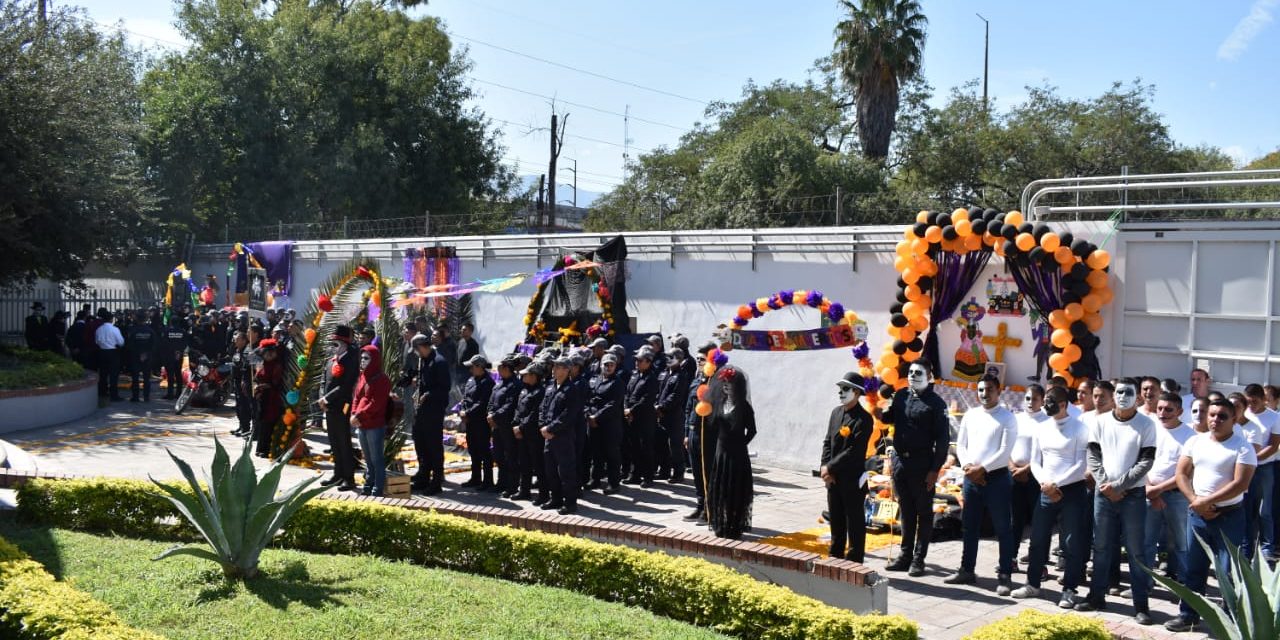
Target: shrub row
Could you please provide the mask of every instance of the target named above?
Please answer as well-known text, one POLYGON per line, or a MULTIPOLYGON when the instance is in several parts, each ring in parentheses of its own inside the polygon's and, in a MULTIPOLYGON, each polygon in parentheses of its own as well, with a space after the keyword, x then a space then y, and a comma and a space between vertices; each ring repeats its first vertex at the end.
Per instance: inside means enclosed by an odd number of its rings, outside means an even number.
POLYGON ((92 638, 98 640, 160 640, 159 636, 127 627, 107 605, 65 583, 58 581, 39 564, 6 540, 0 537, 0 637, 26 640, 79 640, 92 638))
MULTIPOLYGON (((709 628, 737 637, 757 639, 824 639, 913 640, 918 637, 916 624, 899 615, 857 615, 709 562, 693 558, 681 558, 565 536, 488 525, 457 517, 374 504, 318 500, 303 506, 276 541, 283 546, 306 551, 337 554, 363 553, 515 581, 563 588, 594 597, 644 608, 658 615, 709 628)), ((19 489, 19 514, 27 519, 52 526, 142 537, 192 539, 195 533, 188 527, 171 524, 176 513, 147 483, 124 480, 34 480, 19 489)))
POLYGON ((964 640, 1111 640, 1113 636, 1099 620, 1073 614, 1051 614, 1028 608, 1018 614, 978 628, 968 635, 964 640))
POLYGON ((51 352, 33 351, 22 348, 5 348, 0 351, 0 362, 5 366, 0 366, 0 390, 23 389, 52 386, 81 379, 85 376, 85 370, 81 365, 65 357, 51 352))

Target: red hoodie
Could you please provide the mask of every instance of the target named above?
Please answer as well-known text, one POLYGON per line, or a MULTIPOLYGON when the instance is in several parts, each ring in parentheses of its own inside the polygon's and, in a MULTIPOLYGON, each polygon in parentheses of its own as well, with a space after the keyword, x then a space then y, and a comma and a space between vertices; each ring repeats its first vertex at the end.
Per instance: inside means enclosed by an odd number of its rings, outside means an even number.
POLYGON ((356 385, 352 406, 351 417, 358 420, 360 429, 373 429, 385 427, 388 402, 392 386, 390 378, 382 371, 381 356, 378 347, 369 344, 361 349, 370 355, 371 361, 367 368, 362 371, 356 385))

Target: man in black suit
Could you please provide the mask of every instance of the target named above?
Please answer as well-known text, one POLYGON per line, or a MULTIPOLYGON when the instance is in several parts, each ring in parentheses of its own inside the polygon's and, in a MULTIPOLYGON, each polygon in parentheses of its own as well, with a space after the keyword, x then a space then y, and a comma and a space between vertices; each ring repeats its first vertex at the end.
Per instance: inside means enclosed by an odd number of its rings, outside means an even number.
POLYGON ((38 301, 31 305, 31 314, 25 318, 25 330, 24 334, 26 343, 28 349, 38 351, 50 350, 50 337, 51 333, 49 321, 45 314, 45 305, 38 301))
POLYGON ((580 386, 570 379, 571 363, 568 357, 560 357, 553 362, 553 382, 546 395, 540 420, 542 437, 545 441, 544 455, 546 472, 542 482, 547 484, 552 499, 541 506, 543 510, 557 509, 560 515, 576 514, 579 485, 577 477, 578 472, 576 434, 577 422, 582 419, 584 405, 580 386))
POLYGON ((657 423, 656 403, 658 394, 658 382, 655 362, 656 354, 648 347, 643 347, 635 354, 636 368, 628 384, 624 406, 626 448, 631 452, 633 465, 630 476, 624 484, 640 484, 642 488, 652 487, 654 479, 654 440, 657 423))
POLYGON ((326 430, 334 461, 333 475, 320 484, 324 486, 340 485, 339 489, 343 491, 353 491, 357 488, 354 481, 355 461, 351 436, 350 409, 357 380, 359 376, 360 351, 351 347, 353 336, 351 328, 346 325, 339 325, 335 329, 330 346, 333 354, 324 367, 319 405, 325 414, 326 430))
POLYGON ((848 372, 836 383, 840 405, 834 408, 830 414, 827 432, 822 449, 820 476, 826 485, 831 532, 830 557, 862 563, 864 561, 865 545, 865 501, 867 494, 866 484, 863 480, 868 444, 874 430, 874 423, 871 416, 862 406, 860 401, 866 390, 863 376, 855 372, 848 372))
POLYGON ((417 334, 409 341, 416 357, 406 362, 405 374, 397 386, 405 386, 416 382, 413 396, 406 399, 406 403, 412 403, 415 411, 412 432, 419 467, 411 482, 412 489, 428 495, 435 495, 442 491, 444 472, 443 424, 447 410, 452 383, 450 366, 436 349, 431 339, 422 334, 417 334))

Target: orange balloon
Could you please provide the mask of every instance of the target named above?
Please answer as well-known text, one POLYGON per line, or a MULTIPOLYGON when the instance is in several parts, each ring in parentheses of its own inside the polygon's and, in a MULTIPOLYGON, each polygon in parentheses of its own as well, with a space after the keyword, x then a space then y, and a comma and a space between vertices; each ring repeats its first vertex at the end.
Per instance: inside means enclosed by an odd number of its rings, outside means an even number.
POLYGON ((1072 335, 1068 329, 1055 329, 1051 335, 1051 343, 1054 347, 1063 348, 1072 343, 1072 335))
POLYGON ((894 264, 895 270, 900 273, 909 266, 908 260, 901 256, 895 257, 894 264))
POLYGON ((914 226, 909 226, 904 229, 903 233, 903 237, 905 241, 909 242, 917 237, 914 232, 914 226))
POLYGON ((904 327, 900 329, 899 337, 902 341, 906 342, 910 342, 917 336, 917 332, 913 329, 909 327, 904 327))
POLYGON ((892 337, 896 338, 900 338, 903 328, 898 327, 891 324, 888 328, 887 333, 892 337))
POLYGON ((1076 363, 1082 356, 1082 350, 1077 344, 1070 344, 1064 348, 1062 354, 1069 363, 1076 363))
POLYGON ((909 321, 910 326, 918 332, 923 332, 929 328, 929 321, 927 317, 923 315, 909 321))
POLYGON ((920 279, 920 275, 915 268, 909 267, 902 272, 902 279, 909 284, 914 284, 920 279))
POLYGON ((916 361, 921 355, 922 353, 908 350, 903 356, 902 359, 909 363, 916 361))
POLYGON ((1067 329, 1071 323, 1063 310, 1055 310, 1049 313, 1048 319, 1051 327, 1058 329, 1067 329))
POLYGON ((1114 298, 1114 291, 1109 287, 1098 290, 1097 293, 1102 299, 1102 303, 1105 305, 1111 303, 1114 298))
POLYGON ((908 319, 912 319, 921 315, 924 310, 916 301, 909 301, 904 304, 902 312, 908 319))
POLYGON ((958 235, 962 238, 966 238, 972 234, 972 224, 967 218, 957 221, 952 222, 958 235))
POLYGON ((927 222, 930 211, 923 210, 917 213, 916 222, 922 224, 927 222))
POLYGON ((933 276, 937 274, 938 270, 937 263, 931 259, 927 258, 920 261, 919 266, 921 275, 926 276, 933 276))
POLYGON ((1059 236, 1056 233, 1050 232, 1040 238, 1040 245, 1046 252, 1055 253, 1057 249, 1061 247, 1059 236))
POLYGON ((1086 313, 1096 313, 1101 309, 1102 305, 1101 296, 1091 292, 1083 297, 1081 303, 1086 313))
POLYGON ((1033 235, 1029 233, 1022 233, 1016 236, 1015 243, 1019 250, 1026 252, 1030 251, 1035 245, 1035 240, 1033 235))
POLYGON ((705 401, 703 402, 699 402, 695 407, 695 414, 701 417, 706 417, 711 415, 713 408, 711 404, 705 401))
POLYGON ((880 376, 883 382, 891 385, 897 382, 900 377, 896 368, 886 368, 881 371, 880 376))
POLYGON ((895 253, 899 256, 904 258, 912 255, 912 247, 911 242, 907 240, 904 240, 897 243, 895 247, 895 253))
POLYGON ((905 296, 910 300, 917 300, 922 294, 920 288, 915 284, 908 284, 904 291, 905 291, 905 296))
POLYGON ((709 385, 705 384, 701 384, 697 389, 696 394, 697 400, 701 401, 705 401, 707 395, 709 391, 709 385))
POLYGON ((983 242, 988 246, 995 246, 998 238, 989 232, 985 232, 983 236, 983 242))
POLYGON ((962 221, 970 221, 970 216, 968 211, 964 208, 957 208, 952 212, 951 216, 953 224, 958 226, 958 223, 962 221))
POLYGON ((1070 303, 1064 308, 1064 312, 1068 320, 1072 322, 1079 320, 1084 316, 1084 307, 1079 303, 1070 303))
POLYGON ((936 225, 933 225, 928 228, 925 234, 925 239, 932 244, 938 244, 942 239, 942 229, 936 225))
POLYGON ((897 382, 893 384, 894 390, 901 390, 907 387, 908 382, 904 379, 900 378, 897 382))
POLYGON ((922 238, 918 238, 912 241, 912 253, 918 256, 924 255, 928 250, 929 246, 929 242, 922 238))
POLYGON ((976 251, 982 248, 983 244, 983 238, 980 236, 971 234, 964 238, 965 248, 971 251, 976 251))
POLYGON ((1086 313, 1086 314, 1082 321, 1083 321, 1090 332, 1097 332, 1103 327, 1103 319, 1101 315, 1097 313, 1086 313))
POLYGON ((957 251, 957 240, 949 240, 943 239, 940 243, 941 249, 946 252, 951 252, 953 253, 957 251))
POLYGON ((1021 225, 1025 220, 1023 214, 1017 211, 1012 211, 1007 213, 1004 219, 1004 224, 1016 227, 1021 225))
POLYGON ((928 293, 924 293, 916 302, 927 311, 931 308, 932 304, 932 298, 928 293))
POLYGON ((1071 363, 1067 361, 1063 353, 1054 353, 1049 356, 1049 366, 1056 371, 1065 371, 1071 363))
POLYGON ((1106 287, 1108 283, 1108 275, 1105 271, 1097 270, 1091 270, 1086 279, 1087 284, 1093 289, 1100 289, 1106 287))
POLYGON ((1059 264, 1065 266, 1074 263, 1075 256, 1071 251, 1069 247, 1059 246, 1054 252, 1054 258, 1059 264))
POLYGON ((1110 256, 1108 252, 1102 249, 1097 249, 1086 258, 1086 264, 1092 269, 1100 270, 1106 268, 1110 263, 1110 256))

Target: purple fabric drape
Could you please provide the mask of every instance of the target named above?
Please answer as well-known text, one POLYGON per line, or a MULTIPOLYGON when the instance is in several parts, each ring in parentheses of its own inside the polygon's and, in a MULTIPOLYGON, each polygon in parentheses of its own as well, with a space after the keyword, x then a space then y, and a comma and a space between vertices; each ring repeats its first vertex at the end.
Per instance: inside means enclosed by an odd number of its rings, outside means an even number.
MULTIPOLYGON (((289 295, 291 291, 292 251, 293 241, 273 241, 249 243, 244 245, 247 251, 251 252, 256 259, 266 271, 267 277, 271 285, 279 281, 284 281, 284 294, 289 295)), ((241 272, 238 278, 237 291, 241 291, 239 283, 247 280, 245 273, 241 272)))
POLYGON ((969 252, 962 256, 948 251, 937 251, 933 257, 938 266, 938 272, 933 281, 929 331, 925 341, 923 354, 933 366, 935 375, 941 375, 941 365, 939 357, 939 344, 938 325, 952 318, 966 295, 985 268, 993 252, 985 246, 982 250, 969 252))
MULTIPOLYGON (((1050 267, 1044 267, 1034 264, 1026 258, 1006 260, 1007 269, 1030 305, 1043 317, 1047 319, 1049 313, 1064 307, 1063 290, 1061 282, 1062 271, 1056 264, 1050 267)), ((1081 347, 1081 359, 1071 366, 1072 375, 1089 377, 1096 380, 1100 377, 1101 369, 1096 354, 1097 338, 1090 332, 1074 337, 1074 342, 1081 347)), ((1055 353, 1061 349, 1054 348, 1055 353)))

